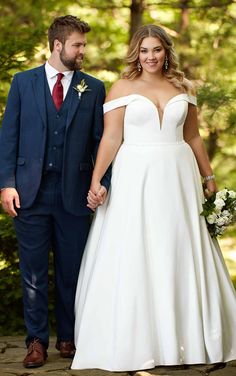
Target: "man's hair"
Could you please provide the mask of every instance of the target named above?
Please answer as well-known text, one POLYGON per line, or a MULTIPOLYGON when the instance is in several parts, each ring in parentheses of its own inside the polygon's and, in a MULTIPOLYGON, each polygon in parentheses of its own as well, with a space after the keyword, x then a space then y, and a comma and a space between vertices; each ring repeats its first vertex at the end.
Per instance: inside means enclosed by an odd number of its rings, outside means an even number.
POLYGON ((48 38, 50 51, 52 52, 54 47, 54 42, 57 38, 62 44, 65 44, 66 39, 74 32, 85 33, 89 32, 91 29, 89 25, 75 16, 69 15, 64 16, 55 18, 48 30, 48 38))

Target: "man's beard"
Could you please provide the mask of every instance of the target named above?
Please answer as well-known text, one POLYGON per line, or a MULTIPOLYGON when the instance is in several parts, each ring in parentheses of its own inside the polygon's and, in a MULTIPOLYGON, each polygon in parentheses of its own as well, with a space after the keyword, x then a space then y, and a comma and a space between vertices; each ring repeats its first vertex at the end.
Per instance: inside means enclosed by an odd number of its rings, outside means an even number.
POLYGON ((60 53, 60 59, 64 66, 69 70, 73 71, 76 70, 80 70, 82 68, 83 56, 84 55, 81 55, 81 59, 80 61, 76 60, 78 59, 77 57, 71 58, 70 58, 66 55, 64 45, 60 53))

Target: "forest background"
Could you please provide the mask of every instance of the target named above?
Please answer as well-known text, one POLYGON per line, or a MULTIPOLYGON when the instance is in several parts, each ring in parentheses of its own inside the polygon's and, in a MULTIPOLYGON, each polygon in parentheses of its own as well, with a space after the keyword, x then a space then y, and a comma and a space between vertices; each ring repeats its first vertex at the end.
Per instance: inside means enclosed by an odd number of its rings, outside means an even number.
MULTIPOLYGON (((153 23, 163 26, 172 38, 179 57, 180 67, 189 79, 193 81, 197 87, 198 97, 198 110, 200 130, 205 141, 217 181, 219 189, 227 188, 236 190, 236 74, 235 70, 236 32, 236 0, 230 0, 81 0, 70 1, 66 0, 0 0, 0 21, 1 27, 0 42, 0 119, 2 120, 9 88, 14 73, 43 64, 49 55, 47 40, 47 30, 54 17, 69 14, 76 15, 89 23, 92 29, 88 36, 88 44, 86 48, 86 55, 83 69, 105 82, 107 90, 119 76, 124 66, 128 43, 135 30, 142 24, 153 23)), ((19 334, 24 333, 22 302, 17 250, 17 246, 11 219, 0 210, 0 293, 1 297, 0 314, 0 335, 19 334)), ((228 230, 224 237, 219 240, 234 284, 236 280, 236 231, 235 227, 228 230)), ((49 306, 50 324, 53 332, 55 327, 54 316, 53 277, 53 257, 50 253, 49 294, 49 306)))

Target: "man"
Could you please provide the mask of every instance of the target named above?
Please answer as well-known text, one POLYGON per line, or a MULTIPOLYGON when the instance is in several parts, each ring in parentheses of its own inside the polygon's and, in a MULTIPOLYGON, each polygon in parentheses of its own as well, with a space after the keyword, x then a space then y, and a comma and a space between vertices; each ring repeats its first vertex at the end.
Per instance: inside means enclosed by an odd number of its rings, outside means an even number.
MULTIPOLYGON (((23 290, 24 315, 27 332, 26 344, 28 351, 23 363, 26 368, 42 366, 46 361, 49 336, 48 325, 48 252, 51 246, 54 250, 56 290, 57 347, 62 357, 72 357, 74 353, 74 301, 79 268, 90 225, 90 211, 86 199, 90 184, 94 161, 103 129, 103 105, 105 92, 103 83, 96 79, 80 71, 83 59, 86 42, 86 34, 90 29, 88 24, 73 16, 57 17, 49 28, 48 35, 51 55, 46 64, 34 69, 16 74, 11 85, 0 137, 0 178, 1 200, 4 210, 13 217, 19 246, 19 253, 23 290)), ((110 175, 108 171, 103 179, 100 196, 105 199, 110 180, 110 175)))

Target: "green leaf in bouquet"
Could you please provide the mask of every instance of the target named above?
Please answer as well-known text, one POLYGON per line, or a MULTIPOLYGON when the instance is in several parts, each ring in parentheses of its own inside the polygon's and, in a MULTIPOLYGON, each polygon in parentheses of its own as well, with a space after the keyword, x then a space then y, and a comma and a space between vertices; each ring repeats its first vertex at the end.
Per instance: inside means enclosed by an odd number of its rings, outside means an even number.
POLYGON ((214 203, 215 199, 215 194, 213 195, 207 199, 206 200, 203 204, 202 207, 203 205, 203 211, 199 214, 204 216, 205 216, 205 217, 209 215, 214 211, 215 205, 214 203))

